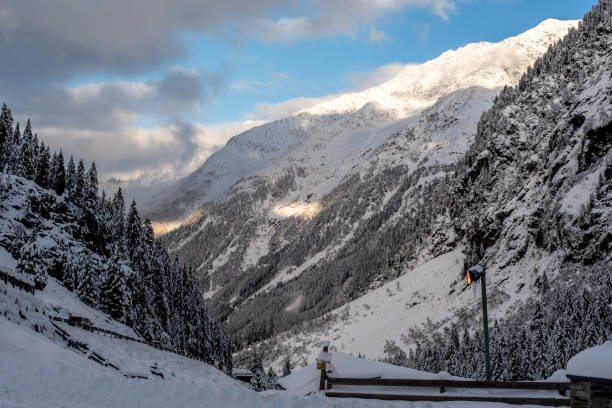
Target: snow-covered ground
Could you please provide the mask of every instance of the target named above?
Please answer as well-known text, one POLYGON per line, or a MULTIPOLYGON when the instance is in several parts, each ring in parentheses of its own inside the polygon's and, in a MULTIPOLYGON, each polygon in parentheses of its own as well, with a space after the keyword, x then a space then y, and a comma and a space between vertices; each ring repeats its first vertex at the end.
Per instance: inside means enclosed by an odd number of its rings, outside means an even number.
MULTIPOLYGON (((100 343, 106 343, 108 348, 134 361, 140 361, 144 364, 156 361, 167 378, 130 379, 123 376, 121 372, 102 366, 22 325, 21 326, 0 317, 0 408, 38 408, 63 407, 67 408, 100 407, 160 408, 175 407, 246 407, 259 408, 382 407, 408 407, 429 408, 462 407, 503 407, 508 405, 501 404, 454 402, 441 403, 419 402, 412 403, 375 401, 352 399, 330 399, 320 395, 303 396, 293 392, 275 391, 256 393, 208 365, 173 354, 161 351, 136 343, 112 344, 111 338, 101 337, 100 343)), ((310 366, 298 375, 307 376, 313 371, 310 366)))
MULTIPOLYGON (((331 353, 331 361, 328 365, 329 376, 343 378, 371 378, 394 379, 430 380, 452 380, 460 382, 468 379, 452 376, 445 372, 434 374, 356 357, 341 352, 331 353)), ((561 398, 557 390, 525 390, 461 388, 449 388, 445 391, 444 396, 497 397, 561 398)), ((299 394, 315 393, 319 386, 320 373, 316 368, 316 364, 312 364, 286 377, 281 378, 278 383, 291 392, 299 394)), ((421 395, 425 396, 440 395, 439 389, 428 387, 363 386, 336 385, 332 386, 334 392, 409 395, 421 395)), ((568 381, 563 371, 559 370, 548 380, 553 381, 568 381)), ((503 406, 506 404, 495 404, 487 403, 486 406, 503 406)), ((479 403, 470 403, 474 406, 479 406, 479 403)), ((431 406, 439 406, 437 403, 431 406)))
MULTIPOLYGON (((131 341, 116 338, 57 323, 74 340, 87 344, 89 349, 86 355, 70 347, 56 334, 48 316, 65 316, 69 313, 79 314, 91 319, 94 325, 133 336, 137 335, 131 329, 84 304, 51 277, 46 288, 31 295, 0 281, 0 408, 101 407, 199 407, 307 408, 332 407, 414 407, 418 408, 485 407, 503 407, 505 404, 485 404, 458 402, 439 403, 417 402, 413 403, 350 399, 331 399, 317 393, 305 396, 318 372, 311 365, 299 371, 291 378, 301 386, 288 387, 290 391, 271 391, 256 393, 207 364, 131 341), (120 369, 105 367, 87 358, 93 351, 120 369), (147 379, 127 378, 125 374, 145 375, 147 379), (152 374, 151 370, 153 366, 164 378, 152 374)), ((332 362, 340 375, 366 377, 377 376, 407 378, 440 378, 447 374, 431 374, 352 357, 342 353, 335 353, 332 362)), ((14 264, 12 256, 2 252, 3 267, 10 267, 14 264)), ((452 257, 444 262, 454 262, 452 257)))

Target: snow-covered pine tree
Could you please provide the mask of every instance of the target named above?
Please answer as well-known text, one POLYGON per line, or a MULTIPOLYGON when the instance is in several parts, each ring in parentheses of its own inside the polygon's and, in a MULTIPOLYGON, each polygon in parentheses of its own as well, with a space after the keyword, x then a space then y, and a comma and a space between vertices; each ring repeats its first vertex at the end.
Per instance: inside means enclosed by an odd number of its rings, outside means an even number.
POLYGON ((87 304, 93 307, 99 307, 99 295, 100 279, 99 279, 97 263, 95 259, 89 258, 84 259, 79 257, 74 264, 77 269, 78 282, 77 293, 80 299, 84 301, 87 304))
POLYGON ((101 310, 108 314, 116 320, 123 321, 125 310, 125 293, 126 285, 124 273, 122 269, 122 262, 118 247, 115 245, 112 255, 107 261, 104 266, 102 281, 100 288, 100 302, 101 310))
POLYGON ((82 208, 85 195, 87 182, 86 179, 85 167, 82 159, 80 159, 76 169, 74 191, 74 196, 72 199, 73 203, 79 208, 82 208))
POLYGON ((11 153, 13 148, 12 144, 13 132, 13 119, 11 111, 6 104, 2 104, 2 110, 0 114, 0 171, 3 171, 8 163, 8 162, 11 157, 11 153))
POLYGON ((506 361, 506 350, 507 346, 504 335, 502 334, 497 320, 495 320, 492 331, 491 346, 491 366, 492 376, 494 380, 501 380, 503 377, 506 361))
POLYGON ((278 377, 272 367, 269 367, 266 377, 266 389, 272 390, 277 388, 278 383, 278 377))
POLYGON ((43 289, 47 283, 47 276, 44 265, 41 264, 41 255, 34 235, 32 236, 28 242, 21 247, 19 259, 17 265, 17 271, 26 274, 34 282, 36 289, 43 289))
POLYGON ((41 142, 38 153, 36 164, 36 174, 34 180, 37 184, 43 188, 49 188, 48 181, 50 171, 50 156, 49 147, 45 146, 44 142, 41 142))
POLYGON ((66 172, 64 164, 64 159, 62 149, 54 157, 51 168, 51 181, 50 186, 57 194, 61 196, 64 192, 66 188, 66 172))
POLYGON ((66 185, 65 190, 67 194, 67 198, 73 203, 76 203, 77 192, 76 188, 77 184, 76 177, 76 168, 72 154, 69 159, 68 164, 66 170, 66 185))
POLYGON ((166 270, 165 265, 168 265, 163 261, 169 261, 162 246, 156 242, 152 225, 151 220, 147 218, 143 226, 142 240, 146 250, 147 260, 147 268, 144 273, 144 277, 147 290, 147 301, 164 330, 167 330, 167 326, 168 308, 165 297, 167 280, 164 278, 166 270))
POLYGON ((23 133, 20 137, 17 132, 15 137, 20 139, 18 154, 18 161, 14 164, 17 170, 15 174, 26 178, 30 180, 34 179, 36 171, 36 162, 38 154, 38 142, 32 134, 31 123, 29 118, 23 133))
POLYGON ((112 200, 112 215, 111 238, 112 242, 117 244, 120 251, 126 253, 125 240, 125 204, 121 187, 119 187, 116 192, 112 200))
POLYGON ((138 213, 136 203, 133 199, 127 216, 126 225, 125 238, 127 251, 130 256, 130 259, 134 260, 134 252, 140 243, 142 234, 142 225, 140 217, 138 213))
POLYGON ((549 351, 547 349, 547 342, 544 333, 544 329, 540 326, 535 329, 535 335, 532 341, 527 360, 528 366, 527 378, 531 380, 544 380, 550 363, 548 360, 549 351))
POLYGON ((84 236, 85 240, 99 253, 105 253, 107 249, 100 219, 101 208, 100 205, 100 200, 98 196, 98 186, 97 171, 94 161, 85 175, 85 181, 83 185, 83 191, 81 204, 82 210, 80 221, 83 228, 84 236))

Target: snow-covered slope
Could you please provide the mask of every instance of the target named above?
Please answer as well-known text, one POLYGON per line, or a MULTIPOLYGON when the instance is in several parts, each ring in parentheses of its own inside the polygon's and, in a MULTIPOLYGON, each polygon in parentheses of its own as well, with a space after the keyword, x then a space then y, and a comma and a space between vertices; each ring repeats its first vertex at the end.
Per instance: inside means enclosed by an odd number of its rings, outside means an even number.
MULTIPOLYGON (((298 189, 317 198, 330 190, 356 165, 366 151, 375 149, 389 138, 391 132, 379 130, 397 121, 411 116, 431 106, 442 97, 462 89, 477 87, 493 90, 508 85, 515 85, 526 68, 552 44, 561 38, 577 21, 560 21, 551 19, 522 34, 497 43, 476 43, 448 52, 429 62, 408 65, 395 77, 383 84, 357 93, 346 94, 299 112, 287 118, 257 127, 232 138, 225 147, 214 154, 196 171, 166 191, 159 194, 148 206, 154 220, 163 221, 182 219, 202 203, 222 198, 239 179, 255 175, 278 176, 287 168, 299 168, 304 177, 304 184, 299 184, 298 189)), ((482 106, 476 106, 473 113, 478 115, 483 111, 482 106)))
MULTIPOLYGON (((522 72, 551 45, 577 23, 548 20, 531 31, 496 44, 484 43, 468 45, 422 65, 410 66, 386 83, 362 92, 343 96, 283 120, 256 128, 235 137, 171 194, 177 202, 166 208, 176 208, 197 201, 196 196, 218 188, 225 199, 204 204, 179 228, 165 237, 171 249, 185 262, 196 265, 206 297, 211 298, 210 307, 223 318, 232 315, 229 323, 245 337, 260 337, 262 332, 249 333, 252 324, 271 325, 248 313, 241 317, 243 303, 253 301, 247 308, 257 309, 255 297, 270 296, 281 310, 306 312, 299 320, 320 315, 379 286, 387 280, 456 247, 457 240, 447 209, 452 201, 446 190, 460 160, 474 139, 480 117, 492 104, 501 87, 518 83, 522 72), (331 285, 336 296, 325 293, 324 285, 331 285)), ((277 331, 287 323, 283 321, 277 331)))
MULTIPOLYGON (((128 335, 131 329, 90 308, 52 279, 44 290, 32 295, 0 282, 0 390, 0 408, 26 407, 31 408, 63 407, 68 408, 100 407, 135 408, 142 407, 153 408, 157 407, 304 408, 347 406, 361 408, 387 407, 392 408, 404 407, 405 403, 383 402, 351 399, 341 400, 328 399, 320 395, 301 396, 304 392, 271 391, 256 393, 206 363, 156 349, 143 344, 102 335, 66 325, 61 326, 70 334, 72 339, 88 345, 90 351, 85 355, 68 346, 54 331, 47 316, 70 311, 92 318, 93 324, 128 335), (87 356, 94 352, 117 366, 119 370, 99 364, 87 356), (165 377, 151 374, 151 366, 165 377), (125 376, 141 375, 148 378, 129 378, 125 376)), ((368 361, 363 360, 350 366, 360 375, 371 375, 372 370, 384 369, 386 373, 400 374, 414 378, 439 378, 441 376, 368 361)), ((458 401, 436 404, 440 408, 449 408, 466 406, 458 401)), ((494 407, 502 404, 473 403, 474 407, 494 407)), ((429 402, 412 404, 419 408, 432 406, 429 402)), ((300 377, 313 371, 311 366, 304 370, 300 377)), ((4 254, 5 265, 11 260, 4 254)), ((347 360, 351 360, 350 356, 339 356, 347 360)))
MULTIPOLYGON (((234 186, 224 200, 204 205, 184 226, 166 236, 171 249, 185 261, 197 265, 210 306, 226 321, 242 349, 267 338, 279 357, 286 353, 310 355, 322 328, 353 353, 373 352, 372 357, 379 357, 386 338, 394 339, 432 318, 432 327, 440 328, 477 303, 464 294, 461 270, 470 265, 485 262, 494 290, 492 311, 504 317, 518 301, 531 298, 546 275, 552 280, 579 261, 604 269, 608 264, 610 201, 606 182, 609 160, 609 73, 608 26, 591 21, 578 31, 574 30, 526 71, 514 88, 504 88, 494 99, 497 90, 481 83, 452 91, 452 85, 440 85, 446 94, 406 118, 396 118, 409 111, 398 113, 396 101, 384 109, 378 101, 348 113, 324 114, 344 126, 310 134, 285 153, 268 157, 257 172, 275 168, 270 174, 251 175, 234 186), (341 323, 328 325, 333 316, 340 316, 351 301, 351 326, 341 323), (415 307, 405 326, 398 298, 415 307), (397 278, 413 291, 397 294, 390 283, 397 278), (433 268, 450 255, 460 264, 446 269, 433 268), (365 307, 359 302, 375 301, 381 308, 365 307), (293 157, 294 165, 282 166, 285 157, 293 157), (363 122, 350 119, 366 111, 363 122), (381 111, 394 116, 386 123, 381 111), (350 127, 355 123, 366 123, 363 127, 350 127)), ((533 33, 543 34, 542 27, 507 43, 524 50, 533 42, 533 33)), ((450 68, 453 57, 465 50, 492 50, 493 45, 479 44, 443 56, 450 68)), ((458 68, 457 84, 470 76, 458 68)), ((445 76, 438 75, 437 80, 444 84, 445 76)), ((341 109, 331 103, 328 110, 341 109)))
MULTIPOLYGON (((612 4, 607 0, 586 17, 580 29, 573 31, 534 65, 515 88, 502 90, 492 108, 481 117, 475 141, 462 161, 453 167, 451 176, 420 191, 408 190, 399 205, 389 208, 393 197, 370 218, 380 217, 382 221, 376 224, 371 223, 354 233, 343 250, 308 268, 309 280, 306 274, 253 296, 242 306, 242 310, 266 310, 266 305, 288 306, 302 295, 299 313, 287 314, 289 320, 318 310, 320 318, 293 327, 262 345, 280 354, 313 355, 321 339, 330 339, 340 351, 368 353, 372 357, 381 357, 385 339, 398 340, 401 334, 425 324, 436 329, 460 320, 466 325, 466 316, 478 316, 478 301, 465 292, 462 272, 470 265, 486 265, 491 317, 517 316, 513 327, 530 320, 536 300, 556 321, 561 295, 566 299, 584 299, 597 287, 610 288, 612 263, 612 116, 610 70, 612 59, 612 4), (558 282, 557 293, 545 295, 548 280, 558 282), (368 277, 383 275, 387 283, 382 286, 368 277), (516 309, 521 301, 531 301, 531 308, 516 309), (397 275, 393 274, 397 262, 401 265, 397 275), (404 228, 410 222, 416 222, 415 228, 404 228), (349 289, 357 286, 359 298, 349 289), (418 208, 419 199, 425 202, 424 208, 418 208), (402 204, 406 202, 415 205, 418 210, 402 204), (409 249, 416 246, 418 258, 409 249), (315 308, 318 301, 328 307, 315 308), (373 256, 381 262, 369 262, 373 256)), ((384 180, 363 177, 355 205, 369 197, 368 185, 384 180)), ((572 347, 591 346, 580 334, 586 332, 574 325, 570 328, 578 339, 572 347)), ((604 333, 611 327, 594 318, 595 332, 604 333)), ((554 327, 549 346, 564 341, 554 327)), ((587 306, 580 319, 586 322, 590 310, 587 306)), ((275 257, 282 263, 285 259, 282 251, 275 257)), ((236 323, 246 323, 235 312, 236 323)), ((602 293, 604 308, 610 307, 602 293)), ((314 222, 330 221, 316 218, 314 222)))

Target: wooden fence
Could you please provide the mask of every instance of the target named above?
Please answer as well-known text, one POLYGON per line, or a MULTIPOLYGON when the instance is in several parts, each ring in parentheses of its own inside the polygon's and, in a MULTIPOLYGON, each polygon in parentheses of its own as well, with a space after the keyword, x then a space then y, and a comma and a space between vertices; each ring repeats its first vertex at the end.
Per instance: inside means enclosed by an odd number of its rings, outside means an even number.
POLYGON ((366 378, 341 378, 327 377, 327 388, 325 395, 329 397, 342 398, 356 398, 386 400, 417 401, 432 401, 436 402, 449 401, 494 402, 513 404, 523 404, 553 406, 570 406, 570 398, 540 397, 524 397, 520 396, 512 397, 491 396, 443 395, 448 388, 493 389, 520 389, 537 391, 542 390, 556 390, 561 395, 565 395, 570 388, 570 382, 529 382, 507 381, 501 382, 446 380, 399 379, 366 378), (369 393, 345 391, 328 391, 336 385, 358 386, 438 388, 440 395, 427 395, 380 393, 369 393))
POLYGON ((11 284, 11 286, 16 287, 29 293, 34 294, 35 290, 35 285, 25 282, 15 277, 4 271, 0 270, 0 278, 7 284, 11 284))

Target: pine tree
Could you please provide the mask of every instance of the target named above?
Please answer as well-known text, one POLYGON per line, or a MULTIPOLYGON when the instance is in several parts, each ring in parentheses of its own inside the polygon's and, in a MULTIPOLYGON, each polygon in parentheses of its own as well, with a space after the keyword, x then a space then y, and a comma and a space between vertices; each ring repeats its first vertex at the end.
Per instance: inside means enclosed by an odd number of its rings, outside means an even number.
POLYGON ((99 282, 96 265, 92 259, 81 259, 78 264, 78 283, 77 294, 81 300, 90 306, 94 307, 98 307, 99 291, 99 282))
POLYGON ((83 207, 83 202, 85 195, 85 191, 87 183, 86 179, 85 170, 84 164, 82 159, 80 159, 77 168, 75 177, 74 196, 73 203, 79 207, 83 207))
POLYGON ((51 159, 49 165, 49 173, 47 179, 47 183, 48 189, 53 189, 54 191, 55 180, 54 175, 54 171, 58 160, 58 156, 57 152, 54 151, 51 157, 51 159))
POLYGON ((126 251, 125 244, 125 205, 121 187, 119 187, 116 192, 112 200, 112 216, 111 237, 112 241, 118 245, 120 250, 124 252, 126 251))
POLYGON ((266 377, 266 381, 267 380, 265 385, 268 390, 276 389, 278 382, 278 377, 272 367, 269 367, 266 377))
POLYGON ((32 134, 31 123, 29 119, 28 120, 22 136, 20 136, 16 133, 15 138, 20 140, 18 156, 18 161, 14 164, 17 168, 16 175, 24 177, 30 180, 33 180, 36 174, 36 170, 38 151, 38 141, 32 134))
POLYGON ((290 375, 291 375, 292 369, 291 359, 289 355, 287 355, 283 360, 283 377, 290 375))
POLYGON ((491 338, 491 366, 492 376, 494 380, 504 380, 504 366, 506 362, 506 350, 507 346, 504 335, 500 333, 500 328, 497 319, 494 324, 493 330, 493 334, 491 338))
MULTIPOLYGON (((66 173, 64 165, 64 159, 63 154, 61 149, 55 157, 52 167, 52 185, 49 186, 54 189, 57 194, 61 196, 64 192, 66 188, 66 173)), ((73 165, 74 168, 74 162, 73 165)))
POLYGON ((73 204, 76 203, 77 193, 77 180, 76 165, 75 167, 73 156, 71 155, 67 166, 66 173, 66 186, 65 190, 67 193, 68 198, 73 204))
POLYGON ((530 350, 528 361, 528 379, 535 380, 540 380, 545 378, 547 369, 549 366, 547 344, 542 327, 538 327, 535 333, 535 337, 530 350))
POLYGON ((126 229, 125 236, 127 249, 131 259, 134 261, 134 252, 138 246, 140 242, 142 234, 141 220, 138 213, 136 204, 135 200, 133 200, 128 213, 126 225, 126 229))
POLYGON ((2 171, 7 165, 11 157, 13 146, 12 142, 13 134, 13 119, 11 110, 7 106, 6 104, 3 104, 1 113, 0 114, 0 171, 2 171))
POLYGON ((8 154, 7 163, 5 167, 9 173, 16 175, 20 175, 22 163, 20 161, 22 145, 22 138, 20 130, 20 126, 19 122, 17 122, 13 133, 13 137, 11 146, 11 150, 8 154))
POLYGON ((39 150, 38 156, 37 160, 36 173, 34 180, 40 187, 44 188, 48 188, 48 180, 50 172, 50 153, 48 147, 43 143, 41 143, 39 150))
POLYGON ((122 272, 121 259, 116 246, 113 254, 108 260, 104 266, 102 282, 100 288, 100 302, 101 310, 108 314, 115 319, 120 321, 124 318, 125 293, 124 293, 126 286, 124 273, 122 272))
POLYGON ((16 269, 20 272, 30 276, 34 284, 37 289, 43 289, 47 283, 47 276, 45 266, 41 264, 41 261, 44 257, 39 253, 39 249, 36 241, 33 236, 20 250, 20 255, 16 269))
POLYGON ((82 216, 80 220, 84 230, 84 237, 91 247, 99 253, 106 253, 106 244, 103 232, 99 218, 100 213, 98 191, 98 183, 96 166, 93 162, 85 177, 82 190, 81 200, 82 216))

